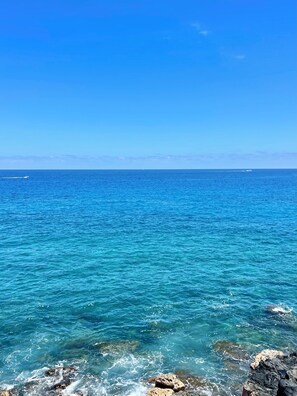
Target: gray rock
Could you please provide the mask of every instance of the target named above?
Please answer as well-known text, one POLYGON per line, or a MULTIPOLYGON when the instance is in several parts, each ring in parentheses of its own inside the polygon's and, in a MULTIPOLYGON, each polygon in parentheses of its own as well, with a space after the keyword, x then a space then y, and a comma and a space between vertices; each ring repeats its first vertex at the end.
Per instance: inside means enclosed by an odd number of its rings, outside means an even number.
POLYGON ((251 368, 254 369, 257 367, 258 367, 259 363, 271 359, 284 356, 284 353, 281 351, 276 350, 272 350, 266 349, 268 350, 263 350, 263 351, 256 355, 252 363, 251 364, 251 368))
POLYGON ((297 353, 291 353, 286 355, 277 351, 268 351, 266 350, 256 356, 255 360, 251 365, 251 370, 248 379, 244 385, 242 395, 245 396, 297 396, 297 380, 296 376, 297 372, 297 353))

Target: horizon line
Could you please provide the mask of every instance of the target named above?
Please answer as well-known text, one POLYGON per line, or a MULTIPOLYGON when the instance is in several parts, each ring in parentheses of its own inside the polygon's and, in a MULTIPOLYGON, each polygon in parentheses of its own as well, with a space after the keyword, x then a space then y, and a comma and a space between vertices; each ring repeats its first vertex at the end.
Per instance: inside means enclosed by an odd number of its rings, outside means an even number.
POLYGON ((295 167, 284 168, 266 167, 259 167, 255 168, 251 167, 226 168, 0 168, 0 171, 171 171, 186 170, 209 171, 214 170, 212 171, 219 170, 253 170, 251 171, 258 170, 297 170, 297 166, 295 167))

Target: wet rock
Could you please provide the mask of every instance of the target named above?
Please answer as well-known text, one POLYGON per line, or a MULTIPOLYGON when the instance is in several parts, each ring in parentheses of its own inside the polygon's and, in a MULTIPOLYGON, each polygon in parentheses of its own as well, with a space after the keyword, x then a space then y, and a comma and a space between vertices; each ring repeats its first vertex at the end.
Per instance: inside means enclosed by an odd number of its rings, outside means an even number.
POLYGON ((247 362, 243 364, 242 361, 230 359, 226 359, 225 361, 224 359, 224 370, 227 372, 229 372, 229 375, 232 376, 236 373, 236 375, 239 375, 246 376, 246 375, 248 364, 247 362))
POLYGON ((76 368, 72 367, 55 367, 49 369, 44 372, 45 376, 51 378, 51 384, 47 384, 48 388, 48 395, 59 395, 72 383, 75 378, 75 375, 77 371, 76 368))
POLYGON ((61 376, 69 376, 75 373, 76 371, 77 370, 73 367, 54 367, 56 368, 51 368, 45 371, 45 376, 51 376, 51 377, 63 375, 61 376))
POLYGON ((155 386, 161 388, 166 388, 173 389, 174 392, 178 392, 185 389, 185 384, 174 374, 171 373, 167 374, 161 374, 155 377, 155 386))
POLYGON ((255 360, 251 365, 251 370, 248 379, 244 385, 243 388, 242 396, 297 396, 297 353, 284 354, 279 351, 270 350, 266 350, 256 356, 255 360))
POLYGON ((175 392, 171 389, 153 388, 149 390, 147 394, 149 396, 172 396, 174 393, 175 392))
POLYGON ((18 394, 18 392, 16 388, 12 388, 10 389, 6 389, 0 390, 0 396, 17 396, 18 394))
POLYGON ((203 377, 191 375, 181 371, 176 372, 176 373, 179 379, 188 387, 198 389, 214 389, 217 385, 213 383, 207 379, 203 377))
POLYGON ((224 340, 217 340, 213 345, 213 349, 217 352, 225 356, 234 360, 244 361, 249 359, 250 355, 246 349, 245 349, 240 345, 236 343, 224 340))
MULTIPOLYGON (((176 372, 179 379, 184 383, 186 388, 186 392, 182 392, 178 393, 178 396, 203 396, 207 395, 218 396, 227 396, 225 390, 221 388, 218 384, 212 382, 208 379, 204 377, 192 375, 187 373, 182 370, 176 372)), ((242 384, 241 387, 242 389, 242 384)))
POLYGON ((272 314, 278 315, 276 314, 283 315, 287 315, 291 313, 292 311, 291 309, 283 307, 284 306, 278 305, 269 305, 266 307, 266 311, 272 314))
POLYGON ((54 384, 51 389, 54 390, 59 390, 57 391, 64 390, 70 385, 71 381, 70 379, 66 377, 66 378, 59 382, 54 384))

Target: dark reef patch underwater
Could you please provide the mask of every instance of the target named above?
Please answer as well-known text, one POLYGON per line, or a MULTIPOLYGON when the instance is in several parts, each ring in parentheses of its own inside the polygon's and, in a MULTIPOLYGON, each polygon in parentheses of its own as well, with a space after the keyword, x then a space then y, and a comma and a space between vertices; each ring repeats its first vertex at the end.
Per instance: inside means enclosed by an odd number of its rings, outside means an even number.
POLYGON ((211 171, 27 171, 0 171, 0 210, 1 214, 0 265, 0 389, 19 390, 23 396, 50 396, 53 392, 65 395, 142 396, 150 386, 147 379, 161 373, 174 373, 209 395, 240 395, 248 374, 252 356, 264 349, 275 349, 287 352, 297 350, 296 288, 297 280, 296 260, 297 256, 297 170, 211 171))

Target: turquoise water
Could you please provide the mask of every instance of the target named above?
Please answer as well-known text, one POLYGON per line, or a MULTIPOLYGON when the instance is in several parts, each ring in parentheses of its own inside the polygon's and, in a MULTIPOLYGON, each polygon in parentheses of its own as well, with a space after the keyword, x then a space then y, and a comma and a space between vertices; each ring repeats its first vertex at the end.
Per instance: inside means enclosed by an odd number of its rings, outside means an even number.
MULTIPOLYGON (((248 359, 231 356, 219 346, 226 340, 250 355, 264 348, 296 348, 297 276, 297 244, 296 240, 297 210, 297 170, 255 170, 251 172, 237 171, 0 171, 0 266, 1 270, 0 285, 0 386, 25 383, 29 378, 42 376, 43 368, 58 365, 74 365, 79 370, 75 386, 87 395, 144 395, 147 384, 145 379, 161 371, 181 371, 206 378, 219 384, 230 394, 240 394, 238 386, 247 375, 248 359), (292 311, 287 315, 271 314, 266 308, 271 303, 292 311)), ((38 391, 27 394, 43 395, 42 387, 38 391)))

